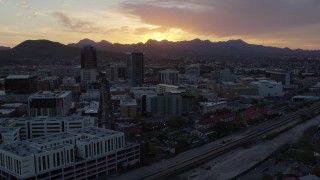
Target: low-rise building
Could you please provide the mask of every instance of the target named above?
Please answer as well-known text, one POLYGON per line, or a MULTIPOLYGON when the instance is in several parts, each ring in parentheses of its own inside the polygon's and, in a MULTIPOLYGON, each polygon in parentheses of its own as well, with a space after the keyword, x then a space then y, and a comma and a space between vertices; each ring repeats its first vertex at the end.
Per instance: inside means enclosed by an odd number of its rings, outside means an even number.
POLYGON ((165 84, 174 85, 179 84, 179 71, 174 69, 167 69, 165 70, 159 71, 159 81, 161 84, 165 84))
POLYGON ((251 86, 257 90, 259 96, 266 97, 279 97, 283 96, 283 87, 281 82, 272 81, 266 80, 259 80, 261 81, 257 81, 251 82, 251 86))
POLYGON ((0 144, 2 144, 11 143, 15 141, 19 141, 20 139, 20 128, 8 127, 0 127, 0 144))
POLYGON ((73 101, 78 101, 79 99, 79 97, 81 93, 81 87, 79 83, 77 83, 74 77, 65 77, 64 79, 63 77, 62 85, 60 87, 61 90, 64 91, 71 91, 73 101))
POLYGON ((80 101, 100 101, 100 90, 96 89, 90 89, 92 90, 88 90, 86 93, 82 93, 80 96, 80 101))
POLYGON ((68 116, 66 117, 32 117, 10 118, 4 118, 0 119, 0 126, 20 129, 20 139, 25 140, 23 139, 28 139, 47 135, 55 133, 65 132, 70 130, 75 129, 83 128, 95 125, 97 119, 83 116, 68 116))
POLYGON ((227 108, 227 102, 225 101, 220 101, 216 102, 200 102, 200 107, 202 114, 204 114, 210 112, 214 112, 219 109, 222 109, 227 108))
POLYGON ((27 112, 27 108, 26 104, 20 103, 7 103, 2 105, 1 104, 0 109, 15 109, 18 114, 21 115, 26 113, 27 112))
POLYGON ((137 103, 135 99, 127 98, 126 99, 122 99, 120 102, 120 116, 123 118, 133 118, 137 116, 137 103))
POLYGON ((72 99, 71 92, 69 91, 41 91, 35 94, 34 94, 28 98, 28 110, 29 116, 63 116, 68 115, 68 112, 72 105, 72 99))
POLYGON ((186 87, 182 86, 171 85, 167 84, 158 84, 156 88, 156 92, 159 94, 164 94, 162 93, 174 91, 177 92, 177 91, 182 92, 186 92, 186 87))
POLYGON ((20 141, 8 144, 0 145, 0 173, 2 178, 11 179, 62 179, 66 180, 77 179, 92 179, 105 178, 110 175, 115 174, 120 166, 128 166, 140 162, 140 148, 139 144, 129 144, 125 142, 124 133, 107 129, 92 127, 74 130, 67 132, 59 133, 28 140, 20 141))

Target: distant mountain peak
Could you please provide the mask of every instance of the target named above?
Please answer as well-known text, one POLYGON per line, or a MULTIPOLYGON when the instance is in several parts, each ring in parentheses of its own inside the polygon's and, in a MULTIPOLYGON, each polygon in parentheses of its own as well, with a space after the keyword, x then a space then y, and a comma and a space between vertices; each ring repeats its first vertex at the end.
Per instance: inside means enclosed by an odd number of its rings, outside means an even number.
POLYGON ((148 39, 150 40, 147 40, 145 44, 157 44, 159 41, 152 39, 148 39))
POLYGON ((56 46, 64 46, 64 45, 58 42, 55 42, 43 39, 39 39, 41 40, 28 40, 24 41, 18 45, 11 49, 31 48, 38 47, 44 47, 51 46, 49 47, 56 46))
POLYGON ((191 42, 202 42, 202 40, 198 38, 191 40, 191 42))
POLYGON ((0 51, 3 50, 10 50, 11 48, 10 47, 0 46, 0 51))
POLYGON ((112 43, 108 41, 104 40, 100 40, 102 41, 98 42, 98 44, 105 44, 112 45, 112 43))
POLYGON ((241 45, 239 44, 245 45, 249 44, 247 43, 241 39, 235 39, 233 40, 228 40, 227 43, 231 43, 241 45))
POLYGON ((95 44, 96 42, 90 39, 86 38, 81 40, 77 43, 82 44, 95 44))

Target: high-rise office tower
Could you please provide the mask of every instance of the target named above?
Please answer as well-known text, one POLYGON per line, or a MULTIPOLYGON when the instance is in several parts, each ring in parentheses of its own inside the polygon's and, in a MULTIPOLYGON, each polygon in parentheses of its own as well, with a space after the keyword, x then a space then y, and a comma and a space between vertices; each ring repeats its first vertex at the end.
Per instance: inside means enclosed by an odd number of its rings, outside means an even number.
POLYGON ((128 75, 130 79, 130 86, 133 87, 141 86, 144 82, 144 54, 142 53, 137 53, 133 52, 131 53, 127 53, 127 59, 128 75))
POLYGON ((97 53, 96 49, 92 46, 91 45, 87 45, 83 47, 81 51, 81 69, 96 69, 97 67, 97 53))
POLYGON ((91 82, 96 82, 97 78, 96 67, 97 69, 97 53, 96 49, 92 46, 90 45, 86 45, 88 46, 84 46, 81 51, 81 80, 84 82, 90 83, 91 82))

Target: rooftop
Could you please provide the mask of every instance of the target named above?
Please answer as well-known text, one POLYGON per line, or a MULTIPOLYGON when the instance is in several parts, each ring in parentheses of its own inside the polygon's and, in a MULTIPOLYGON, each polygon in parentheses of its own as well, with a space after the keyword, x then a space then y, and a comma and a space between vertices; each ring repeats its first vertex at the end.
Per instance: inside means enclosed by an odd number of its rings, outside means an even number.
POLYGON ((0 106, 5 107, 20 107, 26 104, 20 103, 7 103, 0 106))
POLYGON ((29 117, 11 118, 0 118, 0 125, 4 126, 8 126, 9 124, 20 123, 24 123, 32 121, 34 122, 49 121, 63 121, 76 122, 81 121, 86 119, 90 119, 90 117, 88 116, 75 116, 57 117, 51 117, 43 116, 40 116, 36 117, 29 117))
POLYGON ((226 104, 226 101, 221 101, 217 102, 200 102, 200 105, 207 106, 213 106, 222 104, 226 104))
POLYGON ((124 134, 121 132, 108 129, 93 127, 86 127, 88 128, 78 129, 77 129, 69 131, 69 133, 76 134, 83 134, 90 135, 94 136, 98 138, 101 137, 105 137, 118 134, 124 134))
POLYGON ((16 110, 14 109, 0 109, 0 114, 4 114, 2 115, 6 114, 10 114, 14 112, 16 110))
POLYGON ((10 75, 5 78, 7 79, 26 79, 31 78, 36 76, 28 75, 10 75))
POLYGON ((37 93, 36 93, 29 97, 29 98, 33 99, 40 98, 58 98, 56 97, 62 98, 67 96, 72 93, 70 92, 72 91, 41 91, 37 93))
POLYGON ((68 132, 54 134, 31 139, 7 144, 0 145, 0 150, 22 157, 31 156, 43 152, 50 151, 61 148, 69 147, 74 145, 67 143, 61 144, 63 139, 68 139, 72 138, 78 141, 85 141, 87 142, 94 141, 100 138, 116 135, 123 135, 123 133, 121 132, 101 128, 93 127, 88 127, 82 129, 72 130, 68 132), (49 146, 48 143, 52 144, 54 141, 61 143, 54 146, 49 146), (79 140, 77 139, 82 136, 87 136, 84 138, 79 140), (47 144, 49 147, 44 146, 47 144))

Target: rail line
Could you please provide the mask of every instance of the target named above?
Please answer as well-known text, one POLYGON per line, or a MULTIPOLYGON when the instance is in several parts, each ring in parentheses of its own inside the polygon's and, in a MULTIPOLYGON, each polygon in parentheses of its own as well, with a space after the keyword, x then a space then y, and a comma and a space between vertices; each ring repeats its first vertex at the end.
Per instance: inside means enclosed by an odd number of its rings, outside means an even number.
POLYGON ((301 115, 306 115, 315 111, 320 108, 320 103, 316 103, 307 109, 289 114, 283 117, 278 119, 279 121, 271 124, 263 129, 260 129, 259 132, 255 132, 246 136, 236 140, 220 146, 206 151, 192 157, 186 157, 186 159, 182 161, 177 162, 168 166, 164 168, 158 169, 159 170, 149 172, 143 175, 134 179, 159 179, 168 177, 182 172, 186 170, 194 167, 200 164, 202 164, 212 159, 228 152, 241 146, 246 143, 251 142, 251 141, 260 137, 263 135, 268 133, 276 129, 288 124, 288 123, 299 119, 301 115))

